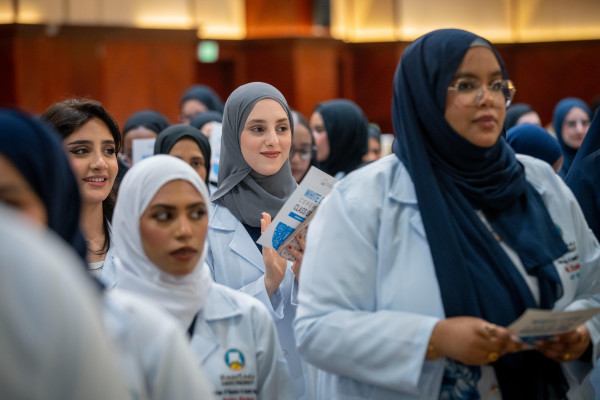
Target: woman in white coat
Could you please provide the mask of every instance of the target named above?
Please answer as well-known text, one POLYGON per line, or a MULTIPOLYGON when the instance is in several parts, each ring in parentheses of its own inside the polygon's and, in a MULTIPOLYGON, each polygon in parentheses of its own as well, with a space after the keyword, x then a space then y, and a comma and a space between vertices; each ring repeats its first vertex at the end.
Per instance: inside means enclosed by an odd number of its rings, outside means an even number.
POLYGON ((588 373, 595 359, 600 332, 597 318, 567 333, 539 342, 532 350, 505 328, 528 308, 579 309, 599 305, 592 295, 598 291, 600 251, 572 194, 547 164, 527 157, 517 159, 501 136, 505 112, 514 92, 500 58, 487 40, 461 30, 441 30, 422 36, 405 50, 394 80, 393 118, 396 135, 394 154, 361 169, 341 181, 321 205, 308 231, 295 331, 301 355, 325 372, 319 379, 319 396, 324 399, 561 399, 576 394, 580 377, 573 374, 576 366, 588 373))
POLYGON ((0 202, 0 252, 2 259, 0 275, 0 347, 2 354, 0 361, 0 399, 55 400, 87 399, 94 400, 114 399, 119 400, 132 399, 118 368, 117 355, 103 327, 97 288, 92 285, 82 266, 82 262, 60 237, 33 225, 31 217, 27 222, 21 209, 18 214, 0 202))
MULTIPOLYGON (((86 253, 86 246, 79 229, 80 202, 78 187, 57 134, 41 121, 12 110, 0 110, 0 202, 8 204, 37 223, 55 232, 80 255, 82 264, 86 253)), ((101 285, 95 285, 98 296, 102 295, 105 326, 119 357, 120 374, 124 379, 131 396, 138 399, 174 399, 209 398, 212 390, 189 350, 189 344, 184 334, 172 317, 132 295, 118 291, 99 291, 101 285)))
MULTIPOLYGON (((271 249, 263 248, 255 242, 296 187, 288 159, 292 141, 293 123, 290 110, 283 95, 274 87, 265 83, 253 82, 237 88, 227 100, 223 119, 218 188, 211 198, 214 208, 209 222, 207 262, 215 281, 248 294, 260 300, 270 311, 275 321, 281 344, 289 366, 297 394, 303 398, 312 399, 313 378, 309 368, 300 358, 297 352, 292 327, 296 306, 294 298, 302 254, 295 252, 297 260, 293 266, 271 249)), ((299 238, 302 246, 304 238, 299 238)))
POLYGON ((293 399, 291 382, 272 319, 263 305, 250 297, 212 282, 208 268, 205 264, 205 241, 208 228, 209 195, 205 184, 191 166, 176 157, 157 154, 140 162, 132 167, 122 181, 113 219, 116 244, 117 288, 142 295, 171 314, 190 335, 192 349, 206 372, 219 399, 293 399))

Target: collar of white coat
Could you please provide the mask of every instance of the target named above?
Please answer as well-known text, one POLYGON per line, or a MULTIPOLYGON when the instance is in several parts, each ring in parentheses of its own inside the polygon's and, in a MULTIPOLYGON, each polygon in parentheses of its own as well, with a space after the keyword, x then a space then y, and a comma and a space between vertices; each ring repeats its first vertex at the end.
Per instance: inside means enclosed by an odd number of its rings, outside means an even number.
POLYGON ((389 197, 401 203, 412 204, 417 204, 417 198, 413 181, 408 171, 402 162, 398 160, 396 175, 391 184, 389 192, 389 197))
POLYGON ((228 296, 227 292, 233 290, 216 283, 212 283, 211 288, 208 294, 203 311, 205 321, 219 320, 231 318, 241 315, 242 312, 234 300, 232 296, 228 296))
POLYGON ((217 204, 211 203, 209 224, 209 228, 218 230, 235 231, 238 225, 239 221, 227 208, 217 204))

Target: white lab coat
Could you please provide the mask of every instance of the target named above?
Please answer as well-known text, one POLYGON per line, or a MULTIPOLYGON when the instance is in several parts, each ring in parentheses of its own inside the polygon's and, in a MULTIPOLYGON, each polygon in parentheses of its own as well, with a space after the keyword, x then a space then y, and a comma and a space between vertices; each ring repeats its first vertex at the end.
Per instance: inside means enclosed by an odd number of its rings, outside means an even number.
MULTIPOLYGON (((340 181, 321 205, 308 230, 306 251, 300 278, 299 307, 295 324, 295 332, 300 353, 309 362, 328 372, 320 374, 318 391, 321 399, 438 399, 446 360, 424 361, 430 336, 435 324, 444 317, 444 308, 411 177, 399 159, 392 155, 364 167, 340 181)), ((572 248, 561 260, 578 255, 579 270, 570 272, 557 268, 563 284, 564 296, 556 302, 555 309, 577 309, 599 305, 591 296, 598 291, 600 267, 600 250, 597 242, 589 230, 573 195, 546 164, 528 157, 518 158, 525 165, 527 178, 541 194, 555 223, 561 228, 565 242, 572 248)), ((570 362, 567 378, 573 383, 591 370, 592 363, 570 362), (579 375, 570 374, 579 367, 579 375)), ((598 355, 598 342, 600 338, 600 318, 588 323, 594 346, 594 361, 598 355)))
POLYGON ((245 399, 278 400, 295 399, 292 383, 272 319, 263 305, 251 297, 218 284, 211 284, 203 310, 196 317, 191 342, 192 348, 214 387, 218 399, 245 399))
POLYGON ((116 289, 106 293, 104 301, 104 320, 119 354, 121 370, 132 398, 143 400, 144 399, 213 399, 213 389, 200 367, 190 347, 189 341, 175 319, 143 298, 131 292, 116 289))
POLYGON ((57 400, 85 399, 96 400, 112 399, 125 400, 130 399, 125 383, 119 373, 117 353, 103 326, 99 291, 85 274, 84 263, 64 241, 52 232, 33 223, 0 203, 0 253, 2 260, 0 271, 0 371, 0 399, 57 400))
POLYGON ((278 335, 294 384, 295 392, 303 399, 314 399, 314 384, 315 369, 301 360, 296 348, 292 325, 296 310, 296 303, 294 298, 297 290, 297 284, 290 262, 285 276, 280 286, 269 299, 264 282, 265 267, 262 255, 241 222, 225 207, 214 204, 210 214, 209 227, 207 238, 208 249, 206 261, 209 266, 213 279, 218 283, 251 295, 263 303, 270 312, 275 322, 278 335))

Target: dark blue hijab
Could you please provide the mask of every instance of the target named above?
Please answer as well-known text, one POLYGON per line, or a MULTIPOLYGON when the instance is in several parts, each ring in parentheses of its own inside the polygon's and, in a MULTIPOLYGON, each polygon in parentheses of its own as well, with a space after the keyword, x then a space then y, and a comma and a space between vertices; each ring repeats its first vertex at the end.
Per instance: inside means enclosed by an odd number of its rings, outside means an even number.
POLYGON ((217 122, 222 123, 223 117, 222 112, 214 111, 209 110, 209 111, 202 112, 197 114, 190 119, 190 125, 199 130, 201 130, 203 126, 207 123, 212 122, 217 122))
POLYGON ((347 174, 359 167, 362 163, 362 158, 368 149, 368 122, 366 117, 358 105, 349 100, 343 99, 335 99, 318 104, 315 108, 315 112, 320 112, 326 129, 330 150, 328 158, 320 163, 321 168, 327 173, 333 176, 341 171, 347 174))
POLYGON ((157 138, 154 145, 154 154, 166 154, 168 155, 177 142, 185 138, 190 138, 197 144, 204 157, 204 164, 206 171, 206 175, 205 182, 208 187, 209 183, 211 148, 208 138, 199 130, 192 126, 184 124, 176 124, 167 128, 160 133, 157 138))
POLYGON ((562 156, 562 152, 558 141, 543 128, 537 125, 526 123, 511 127, 506 133, 506 140, 511 147, 516 153, 529 155, 542 160, 553 166, 562 156))
MULTIPOLYGON (((447 89, 466 53, 476 39, 491 46, 488 41, 466 31, 449 29, 431 32, 412 43, 404 52, 395 74, 392 113, 396 140, 392 149, 407 168, 412 178, 443 301, 446 317, 474 316, 502 326, 511 324, 528 308, 552 308, 556 300, 562 296, 562 285, 552 261, 568 252, 539 194, 525 179, 524 169, 502 137, 490 148, 477 147, 454 131, 444 117, 447 89), (527 273, 539 279, 540 304, 536 303, 523 277, 476 213, 477 208, 482 211, 498 236, 519 255, 527 273)), ((563 397, 566 385, 560 365, 536 352, 531 351, 502 356, 494 365, 504 398, 550 399, 563 397)), ((504 75, 506 71, 499 55, 495 53, 504 75)))
POLYGON ((169 126, 170 124, 168 120, 164 115, 152 110, 143 110, 135 113, 130 116, 123 127, 122 134, 123 138, 130 130, 140 127, 144 127, 158 134, 169 126))
POLYGON ((588 115, 591 120, 592 115, 590 110, 586 103, 582 100, 577 98, 565 98, 556 105, 553 114, 553 119, 552 121, 556 136, 563 151, 564 159, 563 165, 560 171, 561 176, 566 177, 567 174, 576 155, 578 150, 572 148, 565 143, 562 136, 562 125, 565 117, 572 108, 577 107, 582 108, 588 115))
POLYGON ((182 96, 180 102, 181 106, 186 101, 192 99, 197 100, 201 102, 210 110, 217 111, 223 113, 224 109, 224 105, 220 97, 216 93, 213 89, 208 86, 204 85, 194 85, 186 90, 182 96))
POLYGON ((596 236, 600 241, 600 134, 600 113, 596 113, 591 125, 565 179, 567 184, 571 189, 575 195, 581 207, 588 224, 596 236))
POLYGON ((87 246, 79 228, 80 207, 80 200, 79 189, 58 135, 45 123, 14 110, 0 109, 0 153, 9 159, 27 181, 44 204, 47 213, 48 227, 54 231, 74 248, 84 261, 86 258, 87 246))
POLYGON ((513 104, 507 109, 504 124, 504 129, 506 133, 510 129, 515 126, 520 117, 530 112, 534 112, 533 108, 530 105, 522 103, 513 104))

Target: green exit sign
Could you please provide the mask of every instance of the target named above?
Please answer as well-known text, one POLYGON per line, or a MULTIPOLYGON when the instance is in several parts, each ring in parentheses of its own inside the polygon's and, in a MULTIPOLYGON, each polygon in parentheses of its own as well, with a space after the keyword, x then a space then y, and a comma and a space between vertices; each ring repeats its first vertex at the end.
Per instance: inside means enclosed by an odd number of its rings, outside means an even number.
POLYGON ((197 56, 199 61, 205 63, 213 63, 217 61, 219 56, 219 46, 216 41, 208 40, 203 40, 198 43, 197 52, 197 56))

